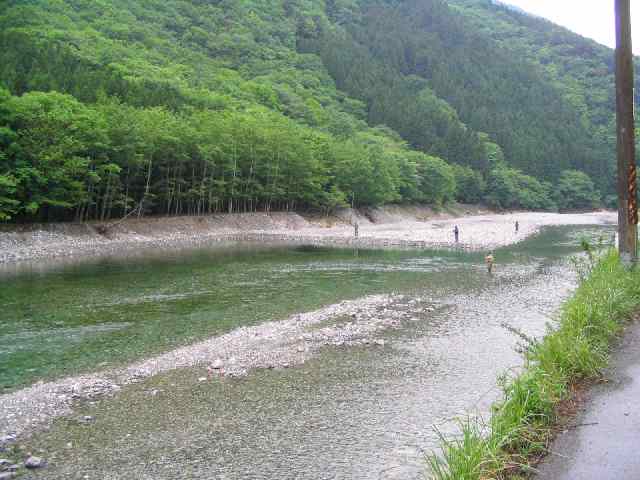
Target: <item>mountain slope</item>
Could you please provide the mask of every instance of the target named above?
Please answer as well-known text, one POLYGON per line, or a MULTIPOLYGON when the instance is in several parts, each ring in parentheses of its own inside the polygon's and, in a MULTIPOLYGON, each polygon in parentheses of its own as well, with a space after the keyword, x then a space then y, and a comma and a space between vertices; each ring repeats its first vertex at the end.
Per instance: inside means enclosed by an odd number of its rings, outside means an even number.
MULTIPOLYGON (((539 69, 580 117, 581 123, 595 140, 598 155, 611 158, 615 149, 615 66, 614 53, 611 49, 538 17, 522 13, 505 6, 495 5, 487 0, 449 0, 449 4, 467 18, 471 26, 494 39, 503 49, 526 60, 539 69)), ((596 169, 591 174, 606 178, 612 182, 605 187, 613 191, 615 178, 615 161, 600 162, 600 170, 596 169)), ((640 88, 640 75, 636 72, 636 85, 640 88)))
MULTIPOLYGON (((605 178, 610 172, 613 102, 612 52, 550 23, 482 0, 451 0, 448 5, 441 0, 407 0, 402 2, 361 0, 361 18, 345 27, 351 38, 379 61, 405 77, 418 76, 438 96, 454 107, 460 118, 474 130, 487 132, 504 150, 508 162, 538 177, 552 179, 564 168, 583 169, 596 178, 605 178)), ((340 85, 353 95, 363 91, 372 93, 369 102, 373 110, 390 88, 390 81, 380 90, 372 83, 363 88, 370 73, 356 72, 358 61, 336 58, 333 52, 346 50, 345 44, 335 41, 340 36, 330 31, 319 50, 340 85)), ((381 118, 402 133, 410 130, 390 115, 381 118)), ((417 146, 424 146, 410 132, 404 135, 417 146)), ((436 149, 435 153, 447 156, 446 151, 436 149)))
POLYGON ((133 212, 174 214, 263 209, 319 208, 328 210, 348 203, 371 205, 397 201, 442 202, 457 198, 470 201, 485 199, 502 207, 553 208, 552 186, 563 172, 575 169, 589 173, 606 193, 611 165, 611 112, 608 92, 610 65, 602 63, 607 49, 580 56, 581 39, 550 24, 539 23, 483 0, 325 0, 98 0, 9 0, 0 9, 0 86, 0 147, 0 219, 108 218, 133 212), (560 30, 565 44, 544 57, 537 48, 560 30), (546 185, 517 171, 514 167, 550 183, 546 185), (589 84, 596 69, 608 72, 589 84), (487 182, 495 191, 484 192, 487 182))

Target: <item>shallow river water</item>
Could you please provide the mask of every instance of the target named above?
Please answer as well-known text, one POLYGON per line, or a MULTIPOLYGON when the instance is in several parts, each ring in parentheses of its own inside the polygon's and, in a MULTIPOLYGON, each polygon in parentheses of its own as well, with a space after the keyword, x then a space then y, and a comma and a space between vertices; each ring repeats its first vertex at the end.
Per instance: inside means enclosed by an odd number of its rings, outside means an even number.
POLYGON ((54 378, 127 362, 244 325, 261 323, 345 300, 380 293, 400 293, 411 299, 430 302, 437 308, 416 314, 384 332, 385 345, 327 346, 305 363, 292 368, 251 370, 246 377, 201 382, 202 367, 170 371, 126 387, 114 397, 81 405, 73 417, 57 419, 49 431, 32 436, 23 447, 48 458, 49 466, 33 478, 160 479, 188 478, 219 479, 422 479, 425 473, 424 455, 436 446, 436 428, 446 433, 455 430, 454 418, 475 412, 484 413, 497 397, 496 376, 521 364, 516 337, 505 325, 539 336, 576 283, 568 257, 578 251, 581 237, 597 238, 605 231, 600 228, 550 228, 533 238, 495 253, 498 261, 495 275, 486 275, 481 255, 460 252, 331 250, 270 246, 235 246, 69 264, 5 271, 0 279, 0 379, 7 392, 40 379, 54 378), (86 415, 93 417, 89 423, 76 421, 86 415))

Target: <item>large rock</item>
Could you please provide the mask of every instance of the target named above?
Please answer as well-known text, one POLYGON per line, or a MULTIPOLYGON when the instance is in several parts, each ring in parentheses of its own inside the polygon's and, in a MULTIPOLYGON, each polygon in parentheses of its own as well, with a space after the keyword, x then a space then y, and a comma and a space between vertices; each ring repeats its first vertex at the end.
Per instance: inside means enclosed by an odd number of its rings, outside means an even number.
POLYGON ((12 479, 16 477, 16 473, 12 472, 2 472, 4 473, 0 473, 0 480, 8 480, 12 479))

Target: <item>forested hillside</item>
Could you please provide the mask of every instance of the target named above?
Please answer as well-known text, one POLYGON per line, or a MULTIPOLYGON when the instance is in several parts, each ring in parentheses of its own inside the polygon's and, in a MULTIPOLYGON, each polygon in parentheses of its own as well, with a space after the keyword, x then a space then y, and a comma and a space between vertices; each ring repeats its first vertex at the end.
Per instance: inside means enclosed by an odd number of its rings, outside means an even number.
POLYGON ((456 199, 469 202, 484 201, 499 208, 589 208, 613 190, 613 102, 612 51, 548 23, 492 4, 489 0, 214 0, 8 0, 0 6, 0 220, 106 219, 131 214, 189 214, 280 209, 314 209, 327 211, 349 204, 361 206, 398 202, 442 203, 456 199))

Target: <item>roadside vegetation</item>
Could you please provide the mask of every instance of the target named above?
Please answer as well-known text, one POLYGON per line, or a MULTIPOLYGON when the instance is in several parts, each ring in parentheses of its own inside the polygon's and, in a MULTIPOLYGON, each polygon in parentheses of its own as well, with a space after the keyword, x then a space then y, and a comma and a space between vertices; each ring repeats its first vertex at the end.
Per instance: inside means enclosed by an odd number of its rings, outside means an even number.
POLYGON ((501 379, 505 397, 494 406, 488 425, 472 418, 461 424, 462 435, 454 440, 442 438, 442 452, 428 457, 433 477, 438 480, 462 480, 516 478, 531 470, 530 461, 544 454, 552 436, 552 428, 558 422, 557 408, 570 394, 570 387, 579 382, 597 379, 608 362, 610 346, 640 302, 640 271, 628 269, 622 265, 616 252, 610 251, 598 258, 587 248, 587 262, 580 266, 581 283, 573 297, 563 305, 558 326, 539 341, 522 336, 526 343, 524 371, 516 377, 501 379))

